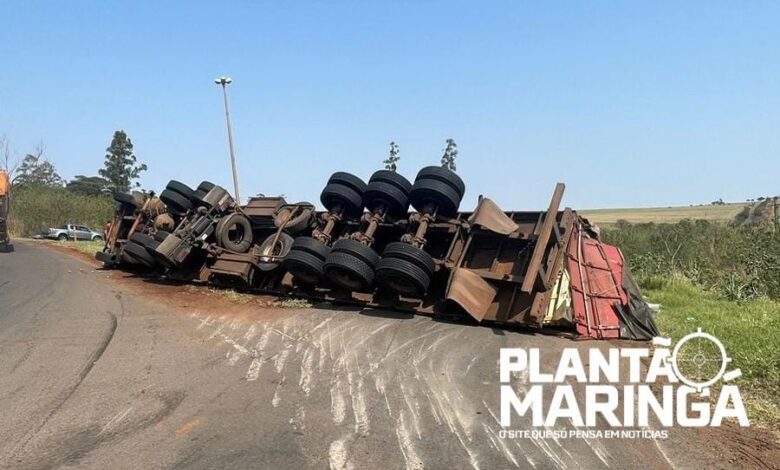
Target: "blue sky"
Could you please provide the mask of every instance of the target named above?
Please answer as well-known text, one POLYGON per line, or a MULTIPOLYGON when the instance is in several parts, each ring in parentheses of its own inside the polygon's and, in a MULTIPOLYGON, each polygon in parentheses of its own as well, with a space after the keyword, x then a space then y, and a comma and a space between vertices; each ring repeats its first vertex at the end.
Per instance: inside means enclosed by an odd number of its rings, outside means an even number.
POLYGON ((150 167, 141 180, 143 187, 160 190, 171 177, 195 185, 204 178, 232 188, 220 89, 211 80, 226 73, 235 79, 230 91, 242 195, 283 193, 291 200, 316 200, 331 170, 349 170, 367 179, 382 163, 392 139, 401 146, 400 172, 412 180, 419 167, 438 163, 446 138, 453 137, 459 145, 458 171, 468 185, 462 209, 472 209, 478 194, 486 194, 508 210, 545 207, 556 181, 567 182, 566 205, 579 208, 684 205, 718 199, 735 200, 780 193, 780 2, 445 2, 441 1, 363 2, 78 2, 0 1, 0 131, 22 155, 42 140, 62 177, 97 173, 114 129, 124 129, 133 140, 137 156, 150 167))

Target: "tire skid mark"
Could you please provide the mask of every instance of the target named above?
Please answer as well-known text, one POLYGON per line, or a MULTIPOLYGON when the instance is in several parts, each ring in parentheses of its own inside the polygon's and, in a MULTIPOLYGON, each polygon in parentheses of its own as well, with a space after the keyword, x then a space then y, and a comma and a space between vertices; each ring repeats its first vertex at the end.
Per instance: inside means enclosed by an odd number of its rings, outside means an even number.
POLYGON ((88 357, 84 365, 77 376, 76 382, 65 391, 52 409, 34 429, 30 431, 17 448, 12 454, 15 457, 20 451, 24 449, 34 436, 40 432, 52 418, 73 395, 104 353, 113 338, 117 328, 118 324, 116 315, 111 312, 106 312, 109 319, 109 325, 101 339, 88 357))

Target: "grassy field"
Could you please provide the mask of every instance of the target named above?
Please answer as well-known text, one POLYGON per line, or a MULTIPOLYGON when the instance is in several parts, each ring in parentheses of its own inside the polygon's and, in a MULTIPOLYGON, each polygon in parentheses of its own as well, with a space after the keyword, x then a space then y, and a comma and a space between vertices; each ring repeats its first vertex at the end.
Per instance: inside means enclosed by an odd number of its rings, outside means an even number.
POLYGON ((709 205, 686 207, 610 209, 583 210, 578 213, 597 225, 607 226, 615 224, 619 220, 624 220, 631 223, 644 223, 648 222, 665 223, 672 223, 687 219, 701 219, 725 222, 731 221, 743 208, 747 203, 731 203, 723 205, 709 205))
POLYGON ((752 424, 759 424, 777 429, 780 424, 780 328, 780 303, 769 300, 759 300, 743 302, 728 301, 692 285, 687 281, 673 279, 655 283, 648 282, 644 289, 644 295, 652 301, 662 304, 662 309, 656 320, 663 336, 670 337, 675 341, 699 328, 718 337, 723 343, 733 362, 728 369, 739 368, 743 376, 735 382, 739 386, 752 424))

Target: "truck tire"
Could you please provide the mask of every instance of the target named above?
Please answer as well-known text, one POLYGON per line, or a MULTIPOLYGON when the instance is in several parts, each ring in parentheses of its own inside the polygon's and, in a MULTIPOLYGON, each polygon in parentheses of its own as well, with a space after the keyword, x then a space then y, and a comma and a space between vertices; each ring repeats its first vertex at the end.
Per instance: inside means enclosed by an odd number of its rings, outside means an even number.
POLYGON ((401 259, 413 263, 429 275, 433 274, 435 267, 435 262, 432 256, 423 250, 407 243, 399 242, 393 242, 386 245, 382 255, 382 259, 389 258, 401 259))
POLYGON ((202 181, 199 185, 190 198, 191 201, 196 208, 202 206, 206 207, 210 207, 210 204, 205 201, 204 199, 206 195, 209 191, 215 187, 215 184, 208 181, 202 181))
POLYGON ((66 234, 62 233, 60 233, 57 237, 58 240, 61 241, 65 241, 69 239, 69 238, 66 234))
POLYGON ((203 206, 208 208, 210 205, 204 199, 207 193, 208 192, 199 189, 195 191, 190 199, 195 207, 199 207, 203 206))
POLYGON ((428 289, 430 282, 430 275, 425 272, 413 262, 404 259, 392 258, 383 258, 379 263, 376 270, 376 278, 379 285, 403 296, 412 297, 422 297, 428 289))
POLYGON ((453 171, 443 167, 437 166, 430 166, 421 169, 416 176, 415 181, 422 179, 430 179, 440 181, 455 189, 459 197, 462 198, 465 193, 465 184, 461 178, 453 171))
POLYGON ((182 215, 193 208, 192 204, 188 198, 175 191, 168 189, 164 189, 160 195, 160 199, 166 204, 167 210, 175 215, 182 215))
POLYGON ((362 261, 373 270, 381 258, 372 248, 356 240, 345 238, 337 240, 333 245, 331 252, 334 253, 345 253, 362 261))
POLYGON ((324 275, 335 284, 352 292, 365 292, 369 290, 374 280, 374 269, 361 259, 349 253, 333 251, 328 257, 323 266, 324 275))
POLYGON ((124 252, 136 260, 141 264, 148 266, 154 266, 155 262, 154 258, 150 255, 146 248, 139 244, 134 241, 128 241, 125 245, 124 252))
POLYGON ((410 199, 413 206, 420 212, 428 211, 431 207, 435 207, 438 215, 449 217, 454 217, 457 213, 461 198, 456 191, 448 184, 435 179, 417 179, 414 184, 410 195, 410 199))
POLYGON ((366 184, 363 180, 356 176, 350 173, 344 172, 334 172, 328 180, 328 184, 339 184, 350 188, 360 194, 364 192, 366 188, 366 184))
POLYGON ((115 192, 113 195, 113 199, 119 203, 128 205, 136 208, 141 207, 136 203, 138 202, 135 197, 131 194, 122 192, 115 192))
POLYGON ((203 181, 198 185, 197 189, 198 191, 202 191, 205 193, 207 193, 216 186, 215 184, 209 181, 203 181))
POLYGON ((130 236, 129 240, 138 244, 142 246, 146 246, 150 243, 154 241, 154 238, 146 234, 140 232, 136 232, 130 236))
POLYGON ((411 191, 412 183, 407 178, 396 172, 389 170, 378 170, 372 174, 369 180, 369 183, 376 181, 384 182, 395 186, 402 191, 407 194, 411 191))
POLYGON ((374 212, 384 207, 388 216, 394 219, 402 218, 407 214, 409 205, 408 193, 404 192, 396 186, 383 181, 372 181, 367 185, 367 189, 363 194, 363 199, 364 205, 369 211, 374 212))
POLYGON ((340 207, 348 217, 358 217, 362 215, 363 209, 362 192, 358 192, 352 188, 338 183, 329 183, 323 190, 321 194, 320 199, 324 207, 330 211, 335 211, 340 207))
POLYGON ((294 240, 291 250, 300 250, 311 254, 324 261, 331 252, 331 247, 328 246, 316 239, 311 237, 299 237, 294 240))
POLYGON ((166 185, 166 189, 173 191, 183 196, 189 200, 192 196, 194 190, 188 186, 178 181, 174 180, 170 180, 168 184, 166 185))
POLYGON ((321 281, 324 274, 323 269, 324 261, 311 253, 301 250, 291 250, 287 255, 283 261, 283 265, 288 272, 293 275, 296 281, 302 284, 311 285, 315 285, 321 281))
POLYGON ((239 213, 231 213, 218 222, 215 233, 217 241, 225 249, 239 253, 245 253, 249 251, 253 241, 253 234, 251 224, 248 218, 239 213))

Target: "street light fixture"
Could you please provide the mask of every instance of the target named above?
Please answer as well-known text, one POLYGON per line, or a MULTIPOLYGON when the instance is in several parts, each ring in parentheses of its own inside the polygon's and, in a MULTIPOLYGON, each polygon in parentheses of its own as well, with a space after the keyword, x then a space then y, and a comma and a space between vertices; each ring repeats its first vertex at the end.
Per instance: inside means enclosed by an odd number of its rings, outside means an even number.
POLYGON ((229 77, 222 76, 214 80, 214 83, 222 86, 225 110, 230 155, 231 161, 234 186, 234 193, 236 202, 240 204, 239 186, 238 179, 232 133, 232 127, 230 118, 226 85, 231 84, 233 80, 229 77))

